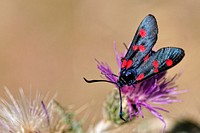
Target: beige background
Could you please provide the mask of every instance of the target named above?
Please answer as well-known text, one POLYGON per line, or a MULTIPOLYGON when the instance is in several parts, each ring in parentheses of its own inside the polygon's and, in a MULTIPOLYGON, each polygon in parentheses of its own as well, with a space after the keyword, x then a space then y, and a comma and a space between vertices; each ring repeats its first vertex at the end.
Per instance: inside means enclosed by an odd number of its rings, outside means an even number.
POLYGON ((200 122, 200 101, 199 97, 200 89, 200 58, 200 0, 170 0, 166 1, 148 0, 125 0, 121 1, 111 0, 100 0, 98 1, 90 0, 18 0, 12 1, 6 0, 0 1, 0 94, 2 97, 4 92, 3 87, 6 86, 11 89, 13 93, 16 93, 20 87, 24 88, 28 92, 30 88, 38 89, 44 94, 49 90, 51 93, 58 92, 58 99, 64 106, 72 104, 78 107, 93 100, 95 101, 95 105, 91 106, 91 110, 98 120, 101 116, 101 106, 106 96, 114 87, 109 84, 86 84, 81 77, 85 76, 88 78, 98 79, 100 74, 96 68, 96 64, 94 58, 107 62, 113 69, 116 74, 118 71, 113 49, 113 42, 117 41, 117 48, 121 51, 126 50, 122 44, 124 42, 128 44, 132 39, 138 26, 141 21, 149 12, 156 16, 159 27, 159 38, 157 44, 157 48, 168 46, 182 47, 186 53, 184 60, 174 68, 169 71, 169 75, 173 76, 176 72, 183 71, 181 78, 177 82, 179 89, 189 89, 188 93, 178 96, 185 102, 181 103, 177 103, 164 107, 170 110, 170 114, 162 113, 166 117, 174 119, 184 117, 188 117, 200 122))

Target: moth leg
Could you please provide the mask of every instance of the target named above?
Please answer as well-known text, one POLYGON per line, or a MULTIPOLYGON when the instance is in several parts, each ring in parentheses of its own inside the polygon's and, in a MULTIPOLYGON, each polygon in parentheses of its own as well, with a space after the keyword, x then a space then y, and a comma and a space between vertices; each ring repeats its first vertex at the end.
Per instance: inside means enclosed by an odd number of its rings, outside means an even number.
POLYGON ((126 44, 127 43, 123 43, 124 47, 125 45, 126 50, 128 50, 128 48, 126 44))
POLYGON ((115 74, 114 74, 111 75, 117 77, 119 76, 115 74))
POLYGON ((132 87, 135 88, 135 86, 136 85, 132 84, 132 87))
POLYGON ((104 76, 111 75, 117 77, 118 77, 118 75, 111 73, 113 74, 106 74, 101 72, 101 74, 106 75, 104 76))
POLYGON ((122 98, 121 93, 121 89, 119 87, 119 91, 120 101, 120 111, 119 115, 121 119, 125 122, 126 122, 128 121, 124 119, 122 115, 123 115, 122 104, 122 98))

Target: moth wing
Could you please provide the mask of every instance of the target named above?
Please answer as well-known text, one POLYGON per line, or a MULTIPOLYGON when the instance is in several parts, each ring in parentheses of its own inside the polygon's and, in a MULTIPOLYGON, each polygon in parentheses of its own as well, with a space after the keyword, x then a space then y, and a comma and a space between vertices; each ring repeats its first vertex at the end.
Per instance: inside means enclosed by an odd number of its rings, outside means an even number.
POLYGON ((165 47, 160 49, 149 57, 146 61, 145 61, 136 69, 137 73, 136 77, 135 82, 138 82, 143 80, 154 75, 163 71, 167 70, 172 67, 179 63, 183 58, 185 54, 183 49, 179 48, 171 47, 165 47))
POLYGON ((137 68, 141 63, 145 57, 152 49, 157 40, 158 28, 156 20, 154 16, 150 14, 146 16, 140 24, 136 32, 133 40, 124 58, 126 61, 131 60, 133 61, 132 66, 133 68, 137 68))

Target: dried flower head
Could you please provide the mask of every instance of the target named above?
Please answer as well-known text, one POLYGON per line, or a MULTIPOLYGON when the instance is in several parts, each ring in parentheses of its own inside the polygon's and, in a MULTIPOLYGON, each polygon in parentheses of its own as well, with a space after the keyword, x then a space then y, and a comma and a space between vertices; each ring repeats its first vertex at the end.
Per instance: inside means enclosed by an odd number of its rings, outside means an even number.
POLYGON ((38 92, 33 100, 31 97, 31 93, 29 97, 26 97, 26 96, 21 88, 19 97, 15 98, 14 97, 7 88, 5 88, 7 99, 0 98, 0 132, 3 133, 56 133, 63 132, 65 129, 65 124, 60 122, 61 117, 59 115, 54 109, 52 99, 54 98, 49 98, 47 94, 44 98, 38 92))
MULTIPOLYGON (((185 91, 177 91, 175 86, 175 82, 174 82, 177 76, 175 76, 171 79, 169 81, 166 77, 166 72, 162 72, 152 77, 147 79, 140 83, 134 84, 134 86, 125 86, 121 88, 122 94, 126 97, 129 113, 129 117, 131 120, 134 116, 138 117, 139 115, 143 117, 144 117, 142 111, 142 107, 144 107, 150 111, 150 112, 164 123, 164 129, 166 126, 166 124, 163 117, 158 111, 163 111, 168 112, 168 111, 160 107, 153 105, 156 104, 169 104, 175 102, 180 102, 180 100, 177 100, 176 97, 177 94, 184 92, 185 91)), ((117 82, 117 77, 113 75, 113 73, 108 64, 98 61, 97 62, 97 67, 101 72, 108 80, 113 82, 117 82)), ((121 63, 121 58, 122 58, 124 54, 118 54, 118 53, 115 46, 115 51, 117 63, 120 71, 121 63)))

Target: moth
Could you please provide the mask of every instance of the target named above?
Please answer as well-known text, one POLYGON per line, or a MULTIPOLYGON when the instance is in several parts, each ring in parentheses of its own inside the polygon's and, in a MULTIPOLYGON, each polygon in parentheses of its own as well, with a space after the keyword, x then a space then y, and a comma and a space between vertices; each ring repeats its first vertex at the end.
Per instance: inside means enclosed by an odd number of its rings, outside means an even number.
POLYGON ((126 121, 122 116, 122 105, 121 88, 126 85, 130 86, 134 86, 134 84, 138 83, 157 74, 167 70, 179 63, 183 58, 185 54, 184 50, 180 48, 174 47, 164 47, 156 51, 152 50, 152 49, 156 42, 157 41, 158 29, 156 18, 153 15, 149 14, 144 18, 140 24, 130 45, 128 49, 127 48, 127 52, 121 61, 121 68, 119 76, 113 74, 113 75, 118 77, 118 78, 117 82, 113 82, 105 80, 87 80, 85 77, 84 79, 87 83, 102 82, 107 82, 112 83, 118 86, 120 98, 120 118, 125 121, 126 121))

